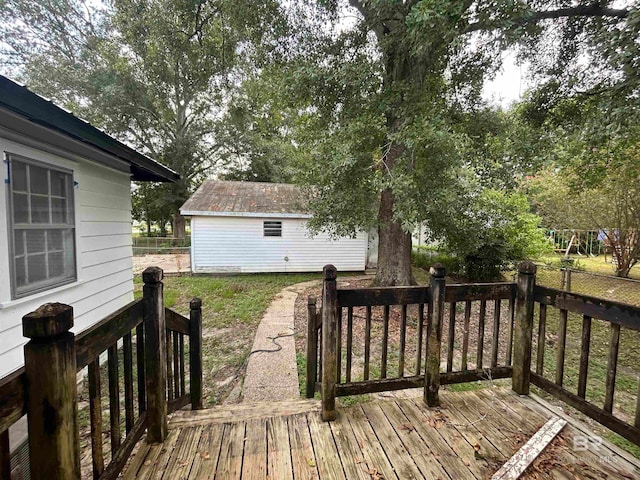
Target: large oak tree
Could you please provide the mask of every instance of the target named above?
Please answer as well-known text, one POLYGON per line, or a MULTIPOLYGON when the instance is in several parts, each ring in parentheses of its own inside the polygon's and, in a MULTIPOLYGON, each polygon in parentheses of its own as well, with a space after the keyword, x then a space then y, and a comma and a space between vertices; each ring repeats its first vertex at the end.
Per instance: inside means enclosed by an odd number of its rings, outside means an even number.
POLYGON ((478 177, 468 156, 474 130, 481 126, 465 120, 480 104, 480 93, 484 80, 499 68, 501 53, 510 46, 530 60, 548 96, 595 95, 614 90, 628 102, 637 102, 637 55, 639 20, 637 2, 627 8, 613 8, 608 1, 578 4, 568 1, 492 2, 462 0, 349 0, 349 8, 336 2, 317 2, 314 13, 308 13, 311 6, 296 13, 298 19, 306 15, 310 25, 323 13, 333 22, 333 30, 319 23, 303 28, 299 40, 301 53, 286 66, 286 96, 297 101, 302 134, 297 139, 307 150, 307 163, 300 179, 309 187, 314 215, 313 224, 339 235, 352 234, 358 229, 376 227, 379 234, 378 285, 411 284, 411 230, 419 221, 428 223, 435 238, 444 235, 437 227, 460 211, 461 198, 475 194, 478 177))

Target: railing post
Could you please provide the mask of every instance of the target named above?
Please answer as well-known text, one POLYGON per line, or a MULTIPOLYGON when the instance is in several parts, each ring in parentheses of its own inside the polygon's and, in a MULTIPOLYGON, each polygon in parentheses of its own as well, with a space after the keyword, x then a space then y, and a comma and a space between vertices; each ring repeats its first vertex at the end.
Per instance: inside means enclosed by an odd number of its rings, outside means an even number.
POLYGON ((202 370, 202 300, 198 298, 193 298, 190 303, 190 325, 189 346, 190 368, 190 389, 192 408, 195 411, 203 408, 202 370))
POLYGON ((166 335, 166 328, 162 280, 164 271, 157 267, 148 267, 142 274, 144 284, 143 289, 143 299, 145 334, 145 372, 147 404, 147 443, 160 443, 165 440, 167 433, 167 394, 166 335))
POLYGON ((435 266, 430 269, 430 287, 432 310, 432 317, 427 329, 427 356, 425 374, 424 400, 429 407, 439 406, 440 369, 441 359, 441 333, 444 314, 445 274, 445 268, 441 266, 435 266))
POLYGON ((24 316, 22 320, 23 335, 31 340, 24 347, 26 377, 28 388, 27 401, 29 448, 31 478, 37 479, 52 478, 80 478, 80 456, 77 411, 76 355, 74 334, 69 331, 73 326, 73 308, 62 303, 44 304, 35 311, 24 316))
POLYGON ((315 388, 317 377, 317 343, 318 345, 316 318, 317 320, 316 305, 316 296, 308 296, 307 321, 307 341, 306 376, 306 398, 313 398, 315 395, 315 388))
POLYGON ((534 295, 535 277, 537 266, 531 262, 524 262, 519 265, 519 272, 517 280, 517 291, 515 325, 513 356, 512 390, 521 395, 529 395, 531 362, 534 307, 534 295))
POLYGON ((337 371, 337 324, 338 320, 337 315, 337 269, 332 265, 326 265, 323 270, 323 274, 324 282, 323 286, 322 313, 322 344, 323 348, 322 367, 322 419, 327 422, 336 418, 335 404, 337 371))

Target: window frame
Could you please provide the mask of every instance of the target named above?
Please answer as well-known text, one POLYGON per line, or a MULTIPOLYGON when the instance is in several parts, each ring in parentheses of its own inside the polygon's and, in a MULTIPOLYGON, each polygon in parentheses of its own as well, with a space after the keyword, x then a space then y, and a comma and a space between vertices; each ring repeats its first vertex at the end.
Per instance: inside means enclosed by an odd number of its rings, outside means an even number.
POLYGON ((283 224, 282 220, 263 220, 263 238, 283 238, 283 224), (274 232, 279 231, 279 234, 267 234, 267 228, 274 232), (280 224, 277 226, 271 226, 267 227, 267 223, 272 224, 280 224))
MULTIPOLYGON (((7 216, 7 230, 9 251, 10 289, 12 300, 17 300, 73 283, 78 281, 76 228, 75 181, 73 170, 59 165, 38 160, 18 154, 4 152, 8 171, 8 181, 6 190, 7 206, 6 212, 7 216), (65 213, 67 218, 67 223, 58 224, 50 223, 34 224, 30 223, 24 224, 17 224, 14 220, 14 203, 13 196, 14 192, 13 169, 14 161, 31 166, 45 169, 49 172, 58 172, 70 176, 70 185, 65 213), (16 230, 71 230, 72 252, 73 256, 71 276, 56 280, 48 279, 30 283, 18 288, 17 281, 15 234, 16 230)), ((48 173, 49 182, 48 187, 49 191, 47 195, 49 202, 52 196, 50 174, 48 173)), ((29 185, 27 195, 31 195, 31 189, 29 185)), ((45 242, 45 253, 48 253, 48 247, 45 242)), ((52 210, 51 203, 49 203, 49 215, 52 210)), ((63 256, 64 254, 65 241, 63 237, 63 256)))

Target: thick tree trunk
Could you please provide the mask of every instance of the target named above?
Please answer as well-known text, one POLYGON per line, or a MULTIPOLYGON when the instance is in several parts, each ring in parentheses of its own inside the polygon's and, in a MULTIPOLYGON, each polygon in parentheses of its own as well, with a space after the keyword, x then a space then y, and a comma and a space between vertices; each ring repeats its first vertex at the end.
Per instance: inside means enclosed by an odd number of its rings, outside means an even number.
POLYGON ((184 217, 178 213, 174 213, 172 217, 172 234, 173 238, 184 239, 185 235, 186 222, 184 217))
POLYGON ((373 283, 378 286, 390 286, 415 284, 412 274, 411 265, 411 234, 403 231, 402 226, 399 222, 393 220, 394 194, 389 190, 384 190, 381 195, 378 217, 379 225, 378 229, 379 235, 377 271, 375 279, 373 283))

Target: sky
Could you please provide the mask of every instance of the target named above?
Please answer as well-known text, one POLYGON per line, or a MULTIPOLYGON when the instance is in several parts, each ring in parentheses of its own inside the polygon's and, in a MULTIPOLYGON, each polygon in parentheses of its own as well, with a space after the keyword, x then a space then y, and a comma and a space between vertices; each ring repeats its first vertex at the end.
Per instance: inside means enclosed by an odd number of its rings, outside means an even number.
POLYGON ((520 100, 527 86, 526 79, 526 65, 522 66, 515 65, 515 54, 511 52, 506 52, 503 56, 503 66, 501 70, 494 80, 485 82, 483 94, 483 98, 497 105, 504 107, 508 107, 512 102, 520 100))

